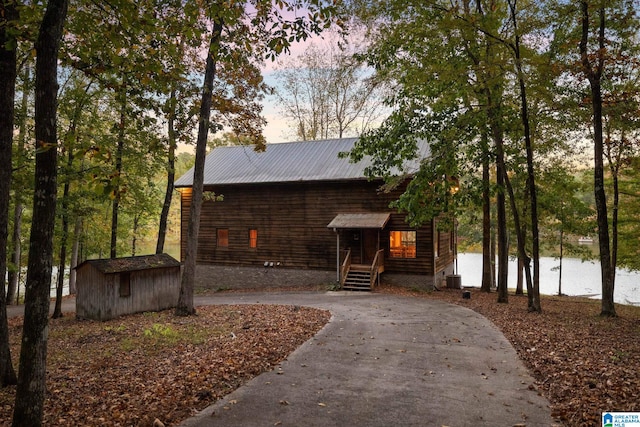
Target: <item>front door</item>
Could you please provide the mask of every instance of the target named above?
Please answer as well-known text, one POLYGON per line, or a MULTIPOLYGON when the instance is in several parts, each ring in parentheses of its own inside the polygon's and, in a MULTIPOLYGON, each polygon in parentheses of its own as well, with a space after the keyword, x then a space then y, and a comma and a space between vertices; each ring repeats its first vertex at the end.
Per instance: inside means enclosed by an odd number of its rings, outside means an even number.
POLYGON ((378 236, 379 230, 375 229, 362 229, 361 234, 362 238, 361 239, 362 244, 361 248, 362 254, 362 263, 365 264, 370 265, 372 264, 378 249, 378 236))

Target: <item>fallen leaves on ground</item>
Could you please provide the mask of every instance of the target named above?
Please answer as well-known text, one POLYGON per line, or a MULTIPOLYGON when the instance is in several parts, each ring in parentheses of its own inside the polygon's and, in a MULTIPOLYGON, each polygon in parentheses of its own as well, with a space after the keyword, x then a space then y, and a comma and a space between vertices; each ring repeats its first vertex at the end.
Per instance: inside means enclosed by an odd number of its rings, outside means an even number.
MULTIPOLYGON (((60 319, 50 320, 47 373, 47 391, 44 424, 54 426, 108 425, 113 426, 151 426, 156 418, 167 426, 177 424, 261 373, 270 370, 326 324, 331 316, 327 311, 303 307, 280 305, 221 305, 198 308, 197 316, 176 318, 171 311, 126 316, 106 322, 76 320, 71 313, 60 319)), ((10 426, 16 387, 0 388, 0 426, 10 426)), ((16 367, 23 318, 9 319, 12 353, 16 367)))
POLYGON ((600 317, 600 301, 583 298, 563 296, 542 296, 542 313, 527 313, 527 296, 510 295, 508 304, 497 304, 497 293, 486 294, 473 289, 471 299, 463 299, 459 290, 424 293, 393 287, 382 287, 379 292, 411 295, 444 300, 467 307, 485 316, 499 328, 514 347, 536 381, 536 386, 550 401, 553 416, 559 419, 568 427, 601 425, 601 412, 610 411, 640 412, 640 307, 616 305, 617 318, 600 317))

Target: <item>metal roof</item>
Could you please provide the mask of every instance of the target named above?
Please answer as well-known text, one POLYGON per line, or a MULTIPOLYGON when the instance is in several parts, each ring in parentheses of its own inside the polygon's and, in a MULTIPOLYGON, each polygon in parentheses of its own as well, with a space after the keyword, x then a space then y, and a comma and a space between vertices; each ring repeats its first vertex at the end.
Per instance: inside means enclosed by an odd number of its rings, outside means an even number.
POLYGON ((354 213, 352 214, 338 214, 327 226, 327 228, 338 229, 353 228, 383 229, 390 217, 390 213, 354 213))
MULTIPOLYGON (((264 152, 256 152, 253 146, 241 146, 217 147, 205 158, 204 185, 271 183, 365 179, 365 168, 372 163, 366 158, 357 163, 351 163, 348 158, 338 158, 339 153, 351 151, 358 138, 345 138, 326 140, 268 144, 264 152)), ((193 180, 193 167, 175 182, 176 187, 191 187, 193 180)), ((421 155, 428 154, 428 145, 420 144, 421 155)), ((414 169, 404 172, 415 172, 419 163, 415 161, 408 166, 414 169)))

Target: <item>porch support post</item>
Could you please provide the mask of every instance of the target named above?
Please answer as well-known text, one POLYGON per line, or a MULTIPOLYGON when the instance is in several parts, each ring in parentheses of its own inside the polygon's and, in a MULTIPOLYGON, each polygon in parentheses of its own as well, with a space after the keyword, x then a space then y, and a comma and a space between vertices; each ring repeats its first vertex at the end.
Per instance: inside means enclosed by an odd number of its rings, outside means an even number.
POLYGON ((340 283, 340 238, 338 230, 335 228, 333 229, 336 234, 337 240, 336 263, 337 268, 336 269, 336 274, 337 280, 336 278, 337 283, 340 283))

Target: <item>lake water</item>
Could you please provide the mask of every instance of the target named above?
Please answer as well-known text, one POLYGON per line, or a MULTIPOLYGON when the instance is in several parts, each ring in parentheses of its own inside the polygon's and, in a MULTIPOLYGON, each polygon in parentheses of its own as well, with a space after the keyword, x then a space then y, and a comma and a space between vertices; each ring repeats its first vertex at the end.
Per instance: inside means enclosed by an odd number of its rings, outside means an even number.
MULTIPOLYGON (((599 263, 589 262, 583 262, 579 259, 571 258, 563 258, 562 294, 574 296, 586 296, 601 299, 601 273, 599 263)), ((631 271, 618 268, 616 276, 614 299, 616 303, 640 306, 640 272, 631 271)), ((480 287, 481 283, 482 263, 482 255, 478 253, 459 253, 458 258, 458 272, 461 276, 463 286, 480 287)), ((540 261, 540 293, 550 295, 557 295, 559 271, 553 269, 559 267, 559 260, 549 257, 542 257, 540 261)), ((509 288, 515 288, 517 283, 517 267, 516 260, 510 260, 508 283, 509 288)))
MULTIPOLYGON (((601 299, 600 267, 598 263, 586 262, 573 258, 563 258, 563 273, 562 290, 563 294, 574 296, 587 296, 592 298, 601 299)), ((640 306, 640 272, 631 271, 624 269, 617 269, 614 299, 617 303, 640 306)), ((481 287, 482 255, 478 253, 459 253, 458 258, 458 273, 461 277, 463 286, 470 287, 481 287)), ((557 295, 558 291, 558 280, 559 272, 553 269, 558 267, 559 260, 549 257, 543 257, 540 261, 540 290, 542 294, 557 295)), ((517 266, 515 260, 510 260, 509 267, 508 287, 515 288, 517 280, 516 271, 517 266)), ((51 297, 55 297, 55 286, 57 279, 57 268, 53 267, 51 297)), ((67 269, 65 276, 64 296, 68 294, 68 276, 69 272, 67 269)), ((21 286, 20 292, 22 296, 24 291, 21 286)))

